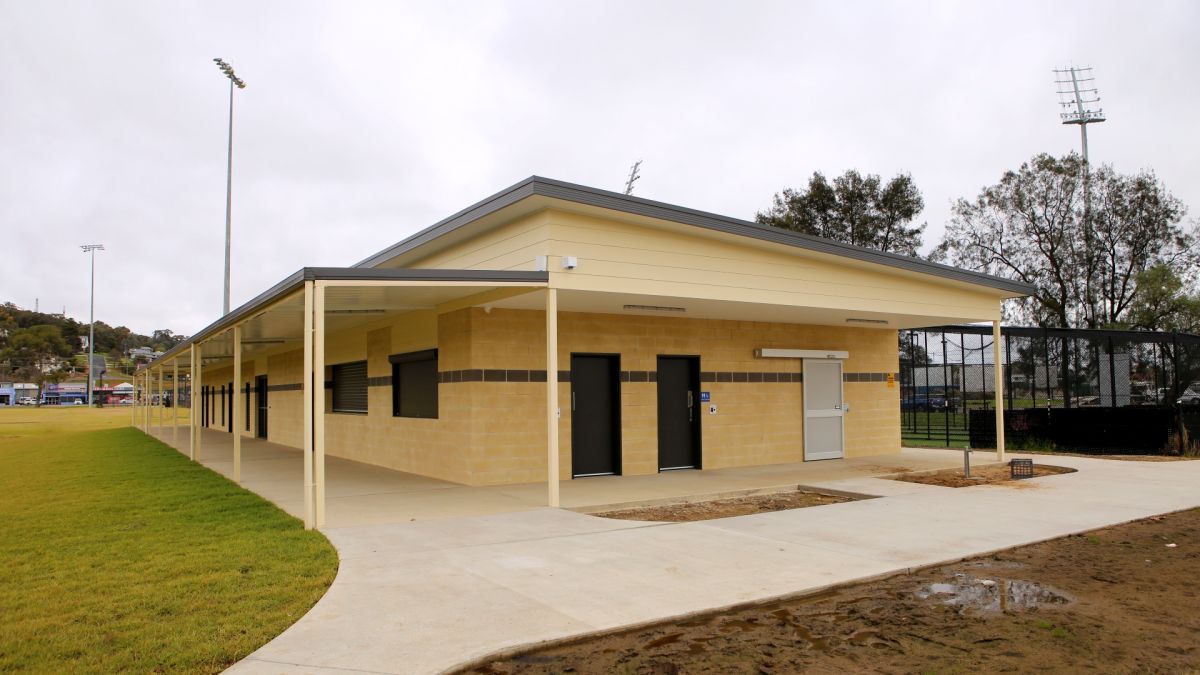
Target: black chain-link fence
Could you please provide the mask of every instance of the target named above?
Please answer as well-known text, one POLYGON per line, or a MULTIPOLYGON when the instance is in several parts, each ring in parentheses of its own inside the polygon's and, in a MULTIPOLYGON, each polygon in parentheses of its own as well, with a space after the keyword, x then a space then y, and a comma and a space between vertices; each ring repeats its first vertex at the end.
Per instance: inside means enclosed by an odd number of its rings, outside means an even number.
MULTIPOLYGON (((1095 452, 1155 453, 1178 445, 1184 437, 1200 438, 1200 335, 1130 331, 1004 327, 1000 345, 1007 446, 1016 449, 1066 449, 1095 452)), ((900 332, 902 436, 906 443, 921 445, 995 447, 995 372, 992 328, 985 326, 945 326, 900 332)))

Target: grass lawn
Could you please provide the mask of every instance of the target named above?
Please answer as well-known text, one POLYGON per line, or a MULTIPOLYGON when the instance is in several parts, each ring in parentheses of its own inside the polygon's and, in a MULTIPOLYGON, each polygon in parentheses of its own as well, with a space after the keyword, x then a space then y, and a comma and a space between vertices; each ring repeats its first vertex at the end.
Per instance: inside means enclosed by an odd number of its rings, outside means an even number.
POLYGON ((321 534, 304 530, 301 523, 261 498, 130 427, 128 408, 0 409, 0 618, 0 672, 127 671, 218 672, 270 640, 302 616, 322 595, 335 576, 338 562, 334 548, 321 534))

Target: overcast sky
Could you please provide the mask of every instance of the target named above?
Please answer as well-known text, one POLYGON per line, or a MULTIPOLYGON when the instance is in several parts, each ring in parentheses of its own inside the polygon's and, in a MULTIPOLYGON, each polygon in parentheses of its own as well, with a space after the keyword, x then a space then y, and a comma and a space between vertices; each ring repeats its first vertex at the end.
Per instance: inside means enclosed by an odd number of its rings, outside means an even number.
POLYGON ((211 60, 223 56, 248 84, 235 100, 232 294, 235 307, 304 265, 347 266, 512 183, 534 174, 620 191, 633 160, 645 160, 636 195, 748 219, 784 187, 803 185, 814 170, 832 176, 851 168, 885 176, 910 172, 925 196, 926 250, 938 242, 953 199, 971 196, 1038 152, 1062 154, 1079 148, 1078 130, 1059 124, 1053 67, 1093 65, 1108 122, 1090 127, 1090 158, 1128 172, 1149 167, 1200 216, 1200 155, 1197 144, 1200 2, 652 2, 215 2, 76 2, 0 0, 0 300, 88 320, 88 263, 78 244, 103 243, 96 271, 96 317, 144 333, 163 327, 189 335, 220 316, 222 293, 228 83, 211 60))

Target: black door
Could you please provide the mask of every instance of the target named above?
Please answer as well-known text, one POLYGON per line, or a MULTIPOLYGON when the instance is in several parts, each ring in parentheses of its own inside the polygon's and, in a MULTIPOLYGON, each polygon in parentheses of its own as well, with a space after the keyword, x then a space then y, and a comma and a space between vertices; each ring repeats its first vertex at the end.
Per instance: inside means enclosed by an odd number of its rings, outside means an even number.
POLYGON ((620 474, 620 424, 619 357, 615 355, 571 355, 572 472, 574 477, 620 474))
POLYGON ((267 376, 264 375, 255 377, 255 395, 257 406, 257 416, 255 434, 257 438, 267 439, 268 425, 268 385, 267 376))
POLYGON ((686 356, 658 356, 657 367, 659 471, 701 468, 700 385, 700 365, 698 357, 686 356))
POLYGON ((227 384, 227 391, 229 392, 228 405, 227 429, 231 434, 234 430, 234 412, 235 398, 233 385, 231 382, 227 384))

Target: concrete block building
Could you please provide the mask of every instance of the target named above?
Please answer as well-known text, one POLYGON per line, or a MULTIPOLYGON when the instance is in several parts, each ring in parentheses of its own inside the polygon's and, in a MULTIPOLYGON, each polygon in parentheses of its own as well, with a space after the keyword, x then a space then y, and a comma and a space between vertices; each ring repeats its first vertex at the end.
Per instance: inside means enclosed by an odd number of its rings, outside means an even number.
POLYGON ((893 254, 865 249, 687 208, 532 176, 348 268, 304 268, 153 361, 139 376, 141 387, 163 390, 190 376, 194 428, 222 429, 239 439, 254 436, 301 449, 312 488, 312 518, 319 526, 323 487, 322 462, 326 454, 470 485, 547 482, 547 501, 555 506, 559 480, 823 460, 900 452, 897 329, 990 320, 998 331, 1001 301, 1031 292, 1024 284, 893 254))

